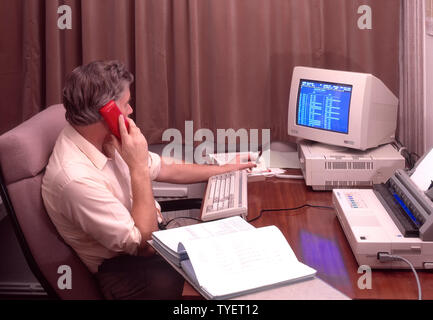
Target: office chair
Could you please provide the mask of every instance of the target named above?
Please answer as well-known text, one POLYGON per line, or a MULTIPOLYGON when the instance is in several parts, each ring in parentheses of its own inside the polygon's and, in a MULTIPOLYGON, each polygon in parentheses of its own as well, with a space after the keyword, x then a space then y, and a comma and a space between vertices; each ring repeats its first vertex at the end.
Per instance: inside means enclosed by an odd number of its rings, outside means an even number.
MULTIPOLYGON (((104 299, 92 274, 82 262, 73 249, 65 243, 48 216, 44 206, 41 194, 42 177, 57 138, 66 123, 64 115, 65 111, 63 105, 59 104, 49 107, 17 127, 0 136, 0 193, 4 204, 13 224, 14 230, 30 269, 43 287, 50 299, 76 299, 85 300, 104 299), (58 280, 64 274, 59 267, 64 265, 69 266, 72 273, 72 289, 59 289, 58 280)), ((188 200, 161 202, 162 211, 185 210, 200 207, 200 199, 188 200)))
POLYGON ((65 111, 62 105, 58 104, 50 107, 41 112, 12 130, 0 136, 1 193, 5 207, 11 219, 18 240, 30 268, 47 293, 49 298, 66 299, 101 299, 102 295, 99 290, 93 276, 72 249, 63 240, 52 223, 45 209, 41 195, 41 186, 43 174, 57 138, 66 123, 64 115, 65 111), (72 289, 60 289, 57 283, 63 273, 59 267, 64 265, 69 266, 72 274, 72 289))

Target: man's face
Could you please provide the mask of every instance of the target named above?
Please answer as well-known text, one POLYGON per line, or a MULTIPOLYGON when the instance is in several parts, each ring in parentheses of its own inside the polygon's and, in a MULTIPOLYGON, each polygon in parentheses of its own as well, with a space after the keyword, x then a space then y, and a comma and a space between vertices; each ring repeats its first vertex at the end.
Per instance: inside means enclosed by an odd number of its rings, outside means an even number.
POLYGON ((116 103, 122 113, 124 117, 128 117, 133 111, 133 110, 129 103, 130 103, 130 89, 128 88, 126 88, 123 92, 121 96, 117 101, 116 99, 116 103))

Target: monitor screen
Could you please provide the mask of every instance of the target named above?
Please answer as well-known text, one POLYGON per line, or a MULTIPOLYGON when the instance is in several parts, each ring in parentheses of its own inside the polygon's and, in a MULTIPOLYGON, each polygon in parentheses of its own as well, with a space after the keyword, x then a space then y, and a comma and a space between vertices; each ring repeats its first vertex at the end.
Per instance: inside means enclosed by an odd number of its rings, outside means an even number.
POLYGON ((303 126, 341 133, 348 134, 349 130, 349 115, 352 92, 352 85, 334 83, 300 79, 299 86, 297 103, 296 124, 303 126))

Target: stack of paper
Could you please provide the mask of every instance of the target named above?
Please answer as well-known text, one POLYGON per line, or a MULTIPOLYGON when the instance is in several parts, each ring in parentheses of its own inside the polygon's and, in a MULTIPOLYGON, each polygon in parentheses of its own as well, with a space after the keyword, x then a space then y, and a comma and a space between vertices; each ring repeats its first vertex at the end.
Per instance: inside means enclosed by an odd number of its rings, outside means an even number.
POLYGON ((164 257, 175 265, 179 265, 184 275, 205 298, 212 299, 225 299, 280 286, 305 279, 310 279, 315 276, 316 271, 303 263, 299 262, 287 241, 279 229, 273 225, 256 229, 238 216, 226 219, 190 226, 188 231, 172 229, 153 233, 153 241, 158 241, 159 245, 153 247, 164 257), (173 247, 176 242, 178 248, 174 252, 173 247))

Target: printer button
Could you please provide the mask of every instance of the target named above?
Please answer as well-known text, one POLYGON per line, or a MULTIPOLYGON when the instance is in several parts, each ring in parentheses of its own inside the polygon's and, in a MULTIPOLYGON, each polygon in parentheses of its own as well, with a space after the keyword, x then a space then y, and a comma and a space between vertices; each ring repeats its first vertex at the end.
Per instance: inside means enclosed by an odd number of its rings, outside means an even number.
POLYGON ((433 262, 424 262, 424 269, 431 269, 429 270, 433 269, 433 262))

